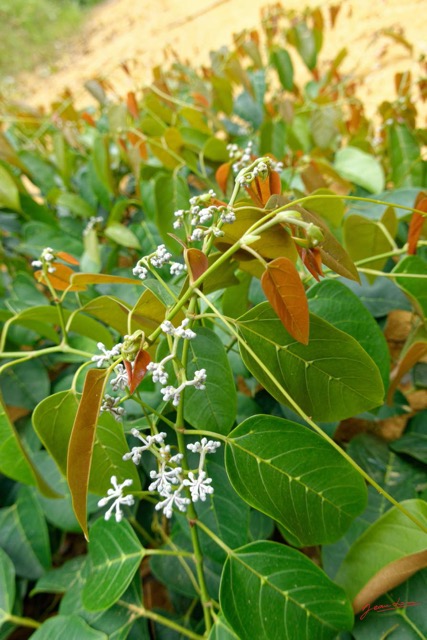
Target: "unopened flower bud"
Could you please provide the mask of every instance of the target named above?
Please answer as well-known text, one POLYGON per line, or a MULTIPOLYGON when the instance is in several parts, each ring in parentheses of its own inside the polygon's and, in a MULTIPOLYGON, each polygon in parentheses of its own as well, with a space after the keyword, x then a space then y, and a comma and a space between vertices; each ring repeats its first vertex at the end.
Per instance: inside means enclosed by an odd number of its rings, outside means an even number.
POLYGON ((125 336, 121 349, 121 353, 124 359, 130 362, 134 361, 138 353, 142 348, 144 343, 145 337, 144 332, 140 330, 136 330, 133 334, 129 336, 125 336))

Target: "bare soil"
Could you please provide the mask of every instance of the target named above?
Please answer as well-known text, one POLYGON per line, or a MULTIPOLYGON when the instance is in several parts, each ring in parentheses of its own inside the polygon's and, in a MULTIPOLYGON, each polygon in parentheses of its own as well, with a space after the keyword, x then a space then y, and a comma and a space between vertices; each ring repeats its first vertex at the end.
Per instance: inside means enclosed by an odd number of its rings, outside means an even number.
MULTIPOLYGON (((20 76, 17 87, 19 98, 31 105, 46 107, 66 89, 71 90, 80 106, 89 104, 90 97, 84 87, 84 82, 95 77, 107 78, 119 95, 151 80, 151 68, 158 64, 167 64, 173 50, 196 65, 207 63, 210 51, 231 43, 232 33, 260 26, 260 8, 269 3, 264 0, 108 0, 92 10, 84 27, 71 42, 49 74, 44 68, 37 73, 20 76), (132 71, 133 80, 126 74, 121 65, 124 61, 132 71)), ((334 28, 327 30, 323 56, 331 59, 344 45, 350 52, 343 69, 363 81, 363 97, 370 112, 384 99, 390 99, 395 95, 394 76, 396 72, 412 69, 416 78, 419 74, 420 65, 413 61, 427 54, 427 0, 344 0, 334 28), (385 28, 403 35, 415 48, 412 56, 406 47, 384 33, 385 28)), ((305 6, 329 7, 331 3, 312 0, 286 0, 284 5, 289 8, 301 9, 305 6)))

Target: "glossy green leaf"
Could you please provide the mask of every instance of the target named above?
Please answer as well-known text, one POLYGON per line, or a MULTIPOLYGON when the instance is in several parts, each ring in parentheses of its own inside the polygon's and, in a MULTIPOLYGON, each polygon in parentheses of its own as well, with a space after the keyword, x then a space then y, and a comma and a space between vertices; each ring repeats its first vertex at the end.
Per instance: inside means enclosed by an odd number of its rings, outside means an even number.
POLYGON ((406 297, 390 278, 380 276, 370 285, 365 275, 361 273, 361 285, 354 282, 344 282, 360 300, 374 318, 381 318, 386 316, 393 310, 397 309, 410 310, 411 306, 406 297))
POLYGON ((293 67, 291 58, 287 50, 279 47, 272 47, 270 54, 270 63, 276 70, 282 87, 288 91, 292 91, 294 83, 293 80, 293 67))
POLYGON ((82 309, 82 310, 92 315, 106 323, 122 335, 127 334, 127 319, 129 312, 129 308, 120 300, 110 296, 99 296, 87 303, 82 309))
POLYGON ((339 631, 352 629, 353 623, 353 613, 349 602, 343 590, 332 582, 309 558, 295 550, 277 543, 263 541, 252 543, 232 553, 224 565, 220 593, 220 604, 225 618, 240 640, 266 639, 271 640, 305 640, 309 639, 323 640, 334 639, 339 631))
MULTIPOLYGON (((358 215, 350 215, 345 220, 343 229, 345 245, 352 259, 356 262, 361 261, 361 266, 380 271, 382 270, 387 261, 387 257, 376 257, 386 253, 393 249, 393 240, 397 231, 397 220, 393 208, 389 207, 383 215, 380 221, 374 221, 358 215)), ((376 276, 368 273, 367 277, 369 281, 373 282, 376 276)))
POLYGON ((51 566, 51 555, 47 525, 33 489, 26 487, 21 487, 16 501, 12 506, 0 509, 0 545, 13 561, 18 575, 33 580, 38 578, 51 566))
POLYGON ((15 571, 13 563, 6 553, 0 547, 0 627, 8 620, 9 616, 12 612, 15 598, 15 571))
POLYGON ((125 520, 117 524, 114 520, 107 521, 99 518, 91 529, 91 539, 89 543, 89 560, 88 571, 82 595, 84 606, 90 611, 106 609, 113 605, 127 588, 131 582, 144 556, 144 550, 128 522, 125 520))
POLYGON ((185 390, 184 417, 194 428, 225 434, 229 432, 235 420, 237 408, 237 396, 233 377, 224 347, 219 338, 213 331, 206 328, 199 328, 197 332, 197 337, 189 342, 189 359, 187 367, 187 379, 192 381, 195 371, 202 369, 206 370, 207 378, 206 389, 198 390, 193 387, 189 387, 185 390))
POLYGON ((427 318, 427 262, 419 256, 407 256, 400 261, 393 270, 393 274, 396 274, 395 280, 397 285, 407 294, 418 311, 423 318, 427 318), (398 274, 406 274, 401 277, 398 274), (415 277, 410 277, 412 275, 415 277))
POLYGON ((335 156, 334 168, 342 177, 372 193, 379 193, 384 189, 385 183, 385 178, 383 168, 377 159, 373 156, 356 147, 348 146, 338 150, 335 156))
POLYGON ((189 206, 190 192, 186 180, 182 177, 174 173, 172 176, 161 176, 156 180, 155 187, 156 210, 157 208, 156 222, 164 243, 176 253, 177 247, 176 242, 170 238, 169 234, 173 227, 174 217, 174 212, 181 209, 187 210, 189 206))
POLYGON ((4 166, 0 165, 0 208, 6 208, 14 211, 21 212, 21 208, 18 188, 14 180, 10 174, 5 168, 4 166))
POLYGON ((231 432, 227 441, 226 456, 226 467, 231 483, 239 495, 251 505, 279 522, 301 546, 332 542, 341 537, 356 516, 362 512, 366 505, 366 489, 363 479, 341 455, 318 435, 302 425, 271 416, 254 416, 244 422, 231 432))
POLYGON ((42 625, 31 637, 35 640, 56 640, 60 638, 63 640, 95 640, 108 640, 108 636, 104 633, 93 629, 83 620, 79 616, 73 615, 68 616, 58 615, 45 621, 42 625))
POLYGON ((49 394, 50 388, 50 382, 47 370, 40 360, 33 359, 7 368, 1 375, 0 384, 1 393, 7 400, 8 405, 29 409, 33 409, 41 400, 49 394))
POLYGON ((421 154, 420 147, 414 132, 404 123, 393 122, 387 129, 387 140, 391 169, 391 178, 395 187, 419 187, 423 186, 423 164, 421 154))
POLYGON ((280 402, 289 404, 287 397, 272 379, 272 375, 290 397, 309 415, 315 420, 328 421, 343 419, 382 404, 384 391, 380 373, 377 366, 355 339, 315 316, 310 316, 310 339, 307 346, 297 343, 284 328, 268 303, 262 303, 248 312, 238 320, 239 332, 250 349, 257 356, 258 361, 240 344, 240 349, 245 365, 270 394, 280 402))
POLYGON ((388 385, 390 372, 390 357, 387 343, 380 327, 354 293, 342 283, 332 280, 325 280, 312 286, 307 293, 310 311, 328 322, 337 328, 351 336, 360 344, 377 365, 380 371, 385 389, 388 385))
MULTIPOLYGON (((355 611, 359 611, 368 602, 373 601, 379 596, 404 581, 417 570, 427 565, 427 549, 426 534, 411 520, 395 506, 388 511, 358 538, 345 558, 336 577, 336 581, 343 587, 353 602, 355 611)), ((409 500, 401 503, 423 526, 427 528, 427 504, 421 500, 409 500)))
POLYGON ((37 486, 41 493, 46 496, 52 498, 59 497, 59 494, 48 485, 32 461, 29 455, 23 445, 13 424, 9 419, 1 397, 0 398, 0 472, 16 481, 29 485, 37 486))
POLYGON ((92 459, 96 428, 107 379, 108 369, 91 369, 86 376, 82 395, 72 429, 68 446, 67 463, 67 480, 72 498, 74 513, 86 537, 88 536, 87 521, 87 496, 90 470, 92 459))
POLYGON ((228 625, 223 617, 219 616, 216 620, 211 630, 209 635, 208 640, 239 640, 238 636, 234 633, 228 625))
POLYGON ((310 194, 310 198, 307 202, 307 208, 317 214, 324 220, 331 223, 335 227, 339 227, 343 218, 345 211, 344 201, 340 198, 322 197, 323 196, 336 196, 338 195, 329 189, 324 188, 320 188, 310 194))
POLYGON ((72 193, 61 193, 56 201, 56 205, 68 209, 69 211, 77 216, 84 218, 89 218, 96 215, 96 212, 84 199, 77 195, 72 193))
POLYGON ((104 233, 106 237, 120 245, 129 248, 140 249, 140 245, 139 241, 137 237, 129 228, 122 224, 118 222, 112 222, 105 228, 104 233))
MULTIPOLYGON (((117 422, 109 415, 103 414, 96 417, 98 426, 94 435, 93 452, 90 471, 89 490, 100 495, 104 495, 110 487, 110 479, 112 475, 124 476, 133 480, 133 485, 136 490, 140 487, 139 477, 135 466, 123 461, 122 457, 128 450, 122 427, 118 429, 117 422)), ((76 395, 71 391, 62 391, 47 398, 37 407, 33 415, 33 422, 34 428, 43 444, 58 466, 61 472, 65 476, 67 472, 67 453, 70 437, 76 417, 79 404, 80 395, 76 395)))
POLYGON ((427 417, 427 409, 417 414, 411 421, 409 427, 405 432, 402 437, 397 440, 392 442, 389 446, 395 452, 402 454, 408 455, 427 465, 427 434, 425 428, 427 417))
POLYGON ((72 558, 64 563, 62 566, 52 569, 39 578, 35 586, 31 592, 31 596, 40 593, 64 593, 73 587, 74 583, 79 579, 79 575, 86 560, 86 556, 78 556, 72 558))

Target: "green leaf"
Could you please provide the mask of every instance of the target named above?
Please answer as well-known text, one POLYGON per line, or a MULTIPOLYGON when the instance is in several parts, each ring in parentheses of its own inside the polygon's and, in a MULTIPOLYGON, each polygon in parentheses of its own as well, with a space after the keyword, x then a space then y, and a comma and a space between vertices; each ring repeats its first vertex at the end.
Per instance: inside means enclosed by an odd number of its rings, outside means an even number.
POLYGON ((35 586, 30 593, 31 597, 39 593, 65 593, 72 588, 75 582, 79 580, 79 575, 86 560, 86 556, 78 556, 66 561, 61 567, 52 569, 39 578, 35 586))
POLYGON ((49 395, 50 389, 50 382, 47 370, 39 360, 34 359, 7 368, 3 373, 0 382, 0 388, 3 395, 7 400, 8 405, 29 409, 33 409, 42 399, 49 395))
POLYGON ((231 83, 227 79, 217 76, 213 76, 211 79, 213 103, 213 107, 218 111, 222 111, 227 115, 231 115, 233 108, 233 89, 231 83))
POLYGON ((332 104, 320 104, 318 108, 312 111, 311 116, 311 130, 313 138, 315 144, 322 149, 326 149, 332 145, 339 132, 339 128, 338 124, 341 116, 341 111, 332 104))
MULTIPOLYGON (((388 511, 358 538, 345 558, 336 577, 336 581, 344 588, 353 602, 353 607, 357 613, 367 602, 371 602, 379 596, 402 582, 417 570, 424 567, 427 561, 427 552, 426 535, 419 527, 395 506, 388 511)), ((422 500, 408 500, 401 503, 422 525, 427 526, 427 504, 422 500)))
POLYGON ((95 640, 108 640, 108 636, 104 633, 93 629, 83 620, 79 617, 75 615, 66 616, 62 615, 58 615, 45 621, 42 625, 31 637, 34 640, 56 640, 60 638, 63 640, 95 640))
POLYGON ((189 206, 190 192, 186 180, 175 173, 170 176, 163 176, 158 177, 155 184, 156 214, 156 222, 164 243, 174 251, 177 249, 176 241, 172 240, 168 235, 173 228, 174 216, 174 212, 181 209, 187 210, 189 206))
MULTIPOLYGON (((104 414, 97 418, 98 426, 94 436, 93 453, 90 471, 89 490, 100 495, 104 495, 110 487, 110 481, 111 475, 124 476, 133 480, 133 486, 137 490, 141 487, 136 467, 122 460, 122 456, 129 450, 122 428, 117 428, 117 423, 112 416, 104 414)), ((80 396, 70 391, 63 391, 47 397, 36 409, 33 414, 33 425, 36 432, 43 444, 58 466, 61 472, 65 477, 67 470, 67 452, 71 433, 79 405, 80 396)))
POLYGON ((89 218, 96 215, 96 211, 84 200, 79 196, 73 193, 61 193, 56 201, 56 205, 67 209, 76 215, 83 218, 89 218))
POLYGON ((260 129, 260 155, 273 154, 274 158, 281 159, 285 154, 285 147, 287 135, 286 123, 281 120, 277 121, 265 120, 260 129))
POLYGON ((122 336, 127 333, 127 319, 129 312, 129 308, 119 299, 109 296, 99 296, 85 305, 81 310, 86 312, 107 323, 112 328, 119 332, 122 336))
POLYGON ((320 216, 324 220, 331 223, 335 227, 339 227, 343 218, 345 211, 344 201, 339 198, 321 197, 324 196, 338 195, 329 189, 320 188, 310 194, 310 198, 307 202, 307 208, 320 216))
POLYGON ((386 316, 393 310, 397 309, 410 310, 411 308, 410 304, 403 293, 394 283, 390 278, 379 276, 373 284, 369 284, 365 275, 361 273, 361 285, 351 282, 345 283, 360 300, 374 318, 381 318, 386 316))
POLYGON ((113 222, 105 228, 104 233, 106 237, 120 245, 129 248, 140 249, 140 244, 138 239, 134 233, 128 228, 124 225, 117 222, 113 222))
MULTIPOLYGON (((389 207, 384 213, 380 221, 374 221, 358 215, 350 215, 345 220, 343 229, 345 245, 351 257, 355 262, 359 261, 363 261, 363 267, 381 271, 387 261, 387 257, 376 257, 388 252, 394 247, 393 240, 397 231, 398 222, 393 208, 389 207), (372 257, 372 261, 367 259, 372 257)), ((376 279, 376 275, 367 273, 368 280, 372 282, 376 279)))
POLYGON ((337 328, 351 336, 358 342, 377 365, 380 371, 385 389, 388 385, 390 372, 390 357, 387 343, 380 327, 354 293, 342 283, 332 280, 325 280, 312 286, 307 293, 310 311, 319 316, 337 328))
POLYGON ((248 91, 244 91, 235 99, 234 112, 244 120, 250 123, 256 131, 261 126, 263 119, 263 110, 257 102, 248 91))
POLYGON ((309 70, 313 70, 316 66, 317 62, 317 48, 314 33, 308 26, 306 22, 300 19, 288 33, 288 38, 295 47, 309 70))
POLYGON ((396 283, 409 297, 419 313, 423 318, 427 318, 427 262, 418 256, 407 256, 397 264, 391 273, 396 274, 395 279, 396 283), (409 274, 405 277, 398 277, 399 274, 409 274), (411 279, 410 275, 415 275, 411 279))
POLYGON ((366 505, 366 489, 363 479, 341 455, 318 435, 302 425, 271 416, 254 416, 244 422, 231 432, 227 441, 226 456, 226 467, 231 483, 238 494, 252 506, 278 521, 291 534, 293 541, 298 541, 298 546, 313 545, 335 541, 342 536, 356 516, 362 512, 366 505))
POLYGON ((17 575, 33 580, 38 578, 51 566, 51 557, 48 530, 42 511, 34 494, 34 490, 27 487, 20 487, 16 501, 11 507, 7 507, 0 510, 0 547, 7 552, 14 563, 17 575))
POLYGON ((37 486, 41 493, 46 496, 51 498, 59 497, 59 494, 50 488, 38 471, 24 447, 13 424, 8 417, 2 400, 0 396, 0 472, 16 481, 30 485, 37 486))
POLYGON ((206 158, 215 162, 225 162, 229 160, 229 155, 225 141, 215 137, 210 137, 206 142, 203 147, 203 154, 206 158))
POLYGON ((15 571, 13 563, 6 553, 0 547, 0 627, 8 620, 9 616, 12 612, 15 598, 15 571))
POLYGON ((389 445, 392 450, 398 453, 402 453, 410 456, 426 464, 427 464, 427 434, 425 428, 427 417, 427 410, 424 410, 415 416, 411 421, 409 427, 401 438, 393 442, 389 445))
POLYGON ((91 538, 89 544, 89 562, 87 576, 82 596, 84 606, 90 611, 96 611, 108 608, 114 604, 128 587, 140 564, 145 552, 128 522, 126 520, 119 523, 98 519, 91 529, 91 538))
POLYGON ((198 390, 193 387, 188 387, 185 391, 184 418, 195 428, 224 434, 228 433, 234 422, 237 410, 237 396, 233 377, 224 347, 220 339, 213 331, 206 328, 199 328, 197 332, 197 337, 189 343, 189 359, 187 367, 187 379, 192 381, 195 371, 206 368, 207 382, 205 390, 198 390))
POLYGON ((238 636, 231 630, 222 616, 219 616, 216 620, 213 626, 209 635, 208 640, 239 640, 238 636))
POLYGON ((21 207, 18 188, 15 181, 7 170, 0 164, 0 208, 4 208, 11 209, 18 212, 22 211, 21 207))
POLYGON ((385 183, 385 178, 383 168, 377 159, 371 155, 355 147, 348 146, 338 150, 335 156, 334 166, 336 170, 342 177, 372 193, 379 193, 384 189, 385 183))
POLYGON ((423 164, 419 144, 412 130, 404 123, 393 122, 393 124, 387 128, 387 142, 389 153, 391 169, 391 177, 395 187, 419 187, 423 186, 423 164))
POLYGON ((273 397, 280 402, 289 405, 288 399, 272 378, 273 377, 286 392, 307 414, 320 421, 331 421, 343 419, 382 404, 384 393, 383 385, 378 367, 354 339, 314 315, 310 316, 310 339, 307 346, 297 343, 285 329, 268 303, 262 303, 253 308, 238 320, 239 331, 245 342, 265 367, 265 370, 246 349, 244 345, 240 346, 243 361, 249 370, 273 397))
POLYGON ((240 640, 266 639, 271 640, 306 640, 310 638, 321 640, 334 639, 339 631, 352 629, 353 623, 353 612, 344 592, 336 585, 307 557, 295 550, 277 543, 263 541, 252 543, 231 553, 224 566, 221 583, 220 596, 221 608, 226 619, 240 640))
POLYGON ((292 91, 294 86, 293 77, 293 67, 291 58, 287 50, 276 46, 271 49, 270 56, 270 63, 276 70, 282 87, 288 91, 292 91))

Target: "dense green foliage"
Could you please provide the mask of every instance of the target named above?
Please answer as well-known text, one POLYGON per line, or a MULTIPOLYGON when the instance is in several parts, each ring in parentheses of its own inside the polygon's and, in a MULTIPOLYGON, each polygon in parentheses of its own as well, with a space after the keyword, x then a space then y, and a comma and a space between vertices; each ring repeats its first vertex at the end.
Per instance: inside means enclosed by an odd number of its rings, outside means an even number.
POLYGON ((211 66, 199 71, 177 60, 168 70, 155 69, 153 83, 122 102, 110 97, 108 85, 88 84, 100 107, 79 112, 69 98, 48 119, 8 107, 16 122, 0 134, 0 216, 2 231, 0 382, 0 640, 25 627, 34 639, 65 638, 257 640, 372 639, 392 635, 422 639, 427 628, 426 607, 402 605, 425 599, 427 510, 426 406, 413 400, 425 391, 427 257, 424 222, 427 205, 427 162, 421 158, 427 132, 415 126, 417 81, 400 82, 396 102, 379 104, 377 125, 367 119, 353 83, 339 73, 345 51, 328 64, 321 61, 323 16, 320 10, 289 15, 277 5, 264 13, 261 32, 239 33, 232 48, 211 54, 211 66), (412 328, 390 357, 389 323, 394 311, 406 311, 412 328), (365 609, 377 603, 392 609, 387 616, 365 609), (303 63, 308 80, 298 83, 296 70, 303 63))

